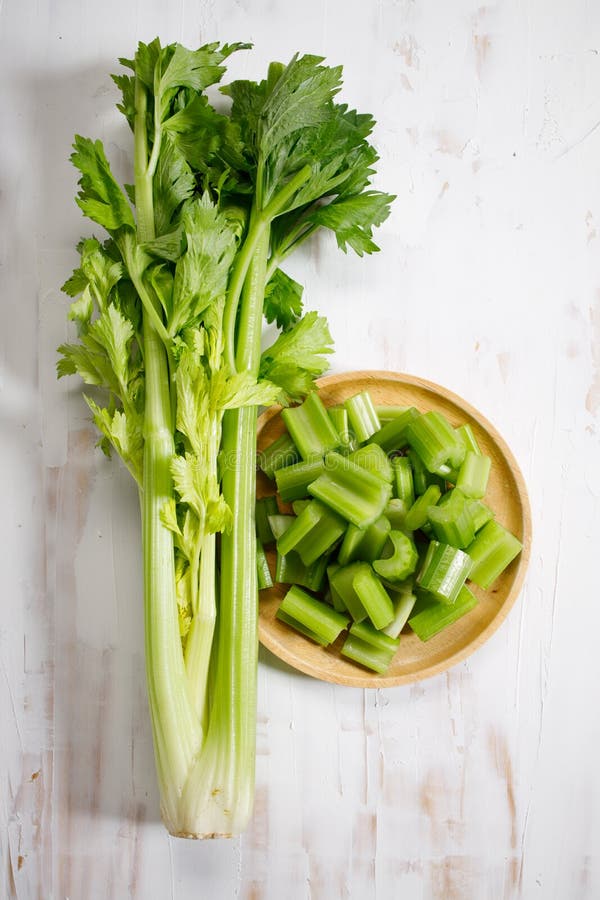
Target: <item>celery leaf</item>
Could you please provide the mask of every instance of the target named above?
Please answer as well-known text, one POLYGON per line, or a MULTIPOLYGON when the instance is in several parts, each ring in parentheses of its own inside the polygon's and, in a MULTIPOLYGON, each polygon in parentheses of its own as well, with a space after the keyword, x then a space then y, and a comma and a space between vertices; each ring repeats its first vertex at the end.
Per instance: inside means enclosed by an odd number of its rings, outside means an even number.
POLYGON ((71 157, 72 164, 82 173, 79 180, 80 189, 77 199, 77 203, 86 216, 109 231, 115 231, 121 227, 136 228, 132 211, 126 197, 113 176, 101 142, 75 135, 74 151, 71 157))
POLYGON ((333 351, 332 340, 326 319, 313 311, 307 313, 286 331, 280 334, 274 344, 262 353, 260 371, 261 377, 279 386, 288 400, 300 400, 314 387, 314 380, 324 373, 328 367, 328 362, 325 357, 333 351))
POLYGON ((266 286, 264 298, 264 315, 269 323, 275 322, 279 328, 286 330, 298 319, 302 311, 302 299, 303 287, 279 268, 277 268, 266 286))

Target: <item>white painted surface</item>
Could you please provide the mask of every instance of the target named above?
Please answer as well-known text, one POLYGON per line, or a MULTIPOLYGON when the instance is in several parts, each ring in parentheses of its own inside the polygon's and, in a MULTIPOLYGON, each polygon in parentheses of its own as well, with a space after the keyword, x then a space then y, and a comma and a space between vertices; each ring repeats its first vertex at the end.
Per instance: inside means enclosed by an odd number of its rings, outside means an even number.
POLYGON ((1 0, 0 5, 0 213, 1 606, 0 611, 0 896, 31 900, 164 900, 255 900, 436 898, 592 900, 600 895, 598 571, 599 522, 600 300, 600 7, 586 0, 511 0, 480 6, 477 0, 307 0, 299 5, 276 0, 180 0, 139 3, 79 0, 1 0), (135 494, 124 473, 97 452, 78 385, 54 381, 55 348, 65 334, 65 301, 58 290, 75 259, 73 244, 88 229, 73 202, 75 175, 66 160, 74 131, 103 139, 120 175, 127 176, 132 151, 108 76, 117 58, 156 34, 191 45, 214 39, 255 41, 256 50, 232 63, 232 75, 262 75, 270 58, 287 59, 295 49, 317 52, 345 65, 346 99, 378 118, 379 186, 398 194, 392 216, 378 234, 383 253, 367 261, 343 257, 326 237, 292 265, 310 305, 327 313, 337 344, 333 370, 385 367, 440 381, 478 407, 502 432, 524 468, 534 516, 534 547, 526 588, 500 632, 467 663, 417 686, 374 692, 335 688, 293 673, 264 652, 260 662, 256 816, 242 840, 202 844, 170 839, 159 823, 144 681, 138 519, 135 494))

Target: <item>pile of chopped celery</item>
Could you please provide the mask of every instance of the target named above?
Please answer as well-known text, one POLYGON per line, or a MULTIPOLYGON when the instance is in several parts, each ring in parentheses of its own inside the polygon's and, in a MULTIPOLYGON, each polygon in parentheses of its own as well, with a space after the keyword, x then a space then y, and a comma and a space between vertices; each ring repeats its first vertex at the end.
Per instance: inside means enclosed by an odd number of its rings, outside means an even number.
POLYGON ((277 492, 257 500, 258 579, 261 590, 274 585, 264 548, 274 544, 276 552, 275 581, 290 586, 276 613, 277 618, 321 646, 329 646, 344 635, 339 645, 342 656, 381 675, 386 672, 398 648, 402 630, 407 626, 424 642, 471 611, 478 602, 467 581, 487 590, 521 551, 522 543, 495 519, 494 511, 484 502, 492 460, 483 454, 468 423, 455 428, 439 411, 421 412, 414 407, 376 407, 367 391, 327 410, 317 392, 312 392, 301 405, 281 411, 287 431, 259 454, 258 464, 277 492))

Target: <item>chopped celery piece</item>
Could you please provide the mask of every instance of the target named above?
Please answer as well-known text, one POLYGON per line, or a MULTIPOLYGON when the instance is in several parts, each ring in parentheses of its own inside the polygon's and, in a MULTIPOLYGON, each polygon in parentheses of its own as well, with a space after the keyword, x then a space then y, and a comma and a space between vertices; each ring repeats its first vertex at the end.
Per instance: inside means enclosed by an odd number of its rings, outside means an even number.
POLYGON ((327 642, 332 644, 349 622, 349 618, 333 609, 296 586, 291 586, 281 603, 280 608, 283 612, 327 642))
POLYGON ((263 545, 273 543, 275 539, 269 521, 269 515, 278 515, 278 508, 275 496, 267 496, 256 501, 255 513, 256 531, 258 538, 263 545))
POLYGON ((489 588, 497 578, 519 553, 522 549, 522 543, 510 532, 499 523, 493 520, 487 523, 478 533, 474 540, 466 550, 473 561, 473 566, 470 577, 473 582, 483 588, 489 588))
POLYGON ((297 449, 292 439, 289 434, 284 433, 266 448, 258 453, 258 457, 257 461, 260 469, 272 480, 277 469, 291 465, 297 462, 299 458, 297 449))
POLYGON ((384 650, 369 643, 349 633, 341 649, 341 654, 351 660, 379 674, 384 674, 387 670, 393 658, 395 651, 384 650))
POLYGON ((371 562, 379 557, 382 551, 391 527, 388 519, 382 516, 365 529, 360 529, 350 523, 347 529, 338 554, 338 559, 341 565, 346 565, 357 560, 371 562))
POLYGON ((329 558, 325 555, 309 566, 305 566, 297 552, 292 551, 284 556, 278 553, 277 557, 275 579, 278 583, 296 584, 316 592, 321 590, 329 558))
POLYGON ((344 405, 348 412, 349 421, 357 440, 361 443, 368 440, 372 435, 380 429, 381 425, 370 395, 366 390, 344 401, 344 405))
POLYGON ((351 450, 355 448, 355 443, 349 426, 348 413, 345 407, 341 406, 337 406, 328 408, 328 414, 340 438, 340 448, 347 450, 351 450))
POLYGON ((280 554, 285 555, 291 551, 296 549, 301 540, 308 534, 319 521, 320 517, 320 510, 313 503, 309 503, 299 516, 295 517, 289 527, 277 538, 277 549, 280 554))
POLYGON ((295 582, 315 592, 321 591, 325 578, 326 571, 330 556, 324 555, 305 568, 305 575, 302 582, 295 582))
POLYGON ((494 518, 494 512, 484 503, 478 500, 470 500, 466 502, 474 523, 474 528, 476 533, 489 521, 494 518))
POLYGON ((433 536, 433 530, 431 524, 428 519, 421 527, 421 532, 427 537, 431 540, 433 536))
POLYGON ((456 485, 467 497, 474 499, 481 499, 485 494, 491 467, 491 459, 487 456, 468 450, 465 455, 464 460, 459 470, 456 485))
POLYGON ((415 570, 418 562, 418 554, 413 541, 401 531, 391 530, 388 535, 388 542, 391 546, 389 556, 378 559, 373 562, 373 569, 380 577, 391 583, 399 583, 406 580, 415 570))
POLYGON ((276 611, 276 618, 293 628, 306 637, 324 647, 328 646, 329 642, 328 639, 324 638, 300 623, 280 608, 276 611))
POLYGON ((381 422, 384 423, 392 420, 403 414, 410 407, 394 405, 375 405, 375 410, 381 422))
POLYGON ((349 524, 338 552, 338 560, 340 565, 346 565, 358 559, 359 559, 357 551, 360 546, 362 540, 366 533, 367 529, 360 529, 353 525, 349 524))
POLYGON ((454 603, 472 567, 472 560, 466 553, 459 549, 432 539, 429 545, 422 567, 417 578, 417 585, 443 603, 450 604, 454 603))
POLYGON ((370 565, 367 563, 358 562, 345 566, 340 566, 330 577, 330 584, 332 591, 336 591, 344 605, 352 617, 355 622, 364 620, 367 616, 367 612, 363 606, 354 588, 354 579, 357 573, 363 569, 370 570, 370 565))
POLYGON ((427 470, 432 473, 439 473, 440 467, 444 465, 453 468, 461 464, 465 454, 465 448, 452 427, 445 417, 436 411, 429 411, 413 419, 407 426, 407 440, 411 447, 419 456, 427 470))
POLYGON ((415 494, 413 472, 410 459, 408 457, 400 456, 392 459, 392 464, 394 477, 395 497, 405 502, 409 508, 415 502, 415 494))
POLYGON ((389 595, 370 566, 365 565, 356 572, 352 584, 357 595, 370 620, 376 628, 382 629, 393 620, 393 605, 389 595))
POLYGON ((257 571, 258 586, 259 590, 272 587, 273 583, 269 567, 262 543, 257 538, 256 545, 257 571))
POLYGON ((347 525, 346 521, 317 500, 313 500, 310 506, 305 508, 300 517, 309 516, 309 509, 311 518, 317 516, 311 527, 298 542, 295 548, 305 565, 310 566, 330 550, 337 541, 344 535, 347 525))
POLYGON ((299 556, 295 552, 291 552, 285 556, 278 553, 276 561, 275 582, 282 584, 296 584, 307 587, 306 582, 306 568, 302 563, 299 556))
POLYGON ((415 634, 423 641, 427 641, 446 627, 458 620, 477 605, 477 599, 467 586, 462 586, 454 603, 450 605, 439 602, 427 595, 419 595, 414 607, 413 611, 408 620, 409 625, 415 634))
POLYGON ((409 507, 404 500, 394 498, 389 501, 384 511, 384 515, 390 523, 392 529, 399 531, 403 531, 407 530, 405 524, 406 517, 409 507))
POLYGON ((337 453, 331 452, 326 456, 324 473, 310 484, 308 489, 310 494, 323 502, 348 521, 360 528, 365 528, 380 517, 391 495, 391 485, 337 453))
POLYGON ((385 451, 378 445, 371 442, 368 442, 350 454, 348 458, 357 465, 374 474, 377 475, 385 481, 391 483, 393 479, 393 474, 392 465, 385 451))
POLYGON ((446 477, 442 475, 429 472, 425 467, 419 456, 413 449, 409 449, 407 455, 412 469, 414 490, 415 496, 419 496, 423 494, 431 484, 437 485, 442 493, 446 488, 446 477))
MULTIPOLYGON (((328 561, 328 557, 324 555, 311 565, 306 567, 297 552, 291 551, 284 555, 278 552, 277 557, 275 579, 278 583, 298 584, 311 590, 317 591, 321 589, 328 561)), ((273 532, 278 540, 292 526, 295 520, 293 516, 274 516, 270 518, 273 532)))
POLYGON ((296 446, 303 460, 313 459, 317 457, 321 457, 330 450, 337 448, 340 444, 340 438, 323 403, 316 392, 311 392, 300 406, 283 409, 281 415, 296 446))
POLYGON ((276 541, 291 527, 295 520, 294 516, 279 514, 269 515, 268 520, 272 533, 276 541))
POLYGON ((340 568, 340 564, 336 562, 327 565, 327 575, 329 586, 329 591, 333 608, 340 612, 346 612, 347 609, 341 596, 332 583, 332 578, 336 571, 340 568))
POLYGON ((410 531, 422 528, 428 520, 429 509, 437 503, 441 495, 441 491, 438 485, 430 485, 421 496, 418 497, 410 508, 405 519, 405 528, 410 531))
POLYGON ((379 445, 387 453, 399 450, 403 448, 407 445, 407 427, 409 423, 419 416, 418 410, 414 407, 410 407, 385 424, 372 436, 371 441, 379 445))
POLYGON ((283 502, 289 502, 308 497, 308 485, 319 477, 325 471, 325 464, 323 459, 317 459, 306 462, 301 462, 275 471, 275 478, 278 492, 283 502))
POLYGON ((368 622, 363 622, 359 623, 354 623, 350 626, 349 633, 354 636, 377 648, 389 651, 394 654, 399 645, 400 641, 391 637, 368 622))
POLYGON ((437 506, 430 507, 428 515, 434 534, 438 541, 464 550, 473 540, 475 533, 474 522, 464 495, 459 488, 455 488, 442 496, 437 506))
POLYGON ((292 502, 292 508, 295 515, 298 516, 309 504, 313 502, 311 499, 303 499, 301 500, 296 500, 292 502))
POLYGON ((457 428, 455 432, 457 436, 464 446, 466 451, 470 451, 480 456, 481 451, 477 441, 470 425, 465 423, 457 428))
POLYGON ((407 622, 415 604, 416 596, 413 590, 412 579, 397 591, 393 591, 391 595, 394 607, 394 617, 391 623, 383 629, 384 633, 393 638, 398 638, 402 630, 407 622))
POLYGON ((425 493, 429 484, 429 474, 417 453, 410 448, 407 453, 407 457, 410 463, 412 471, 414 492, 415 496, 419 496, 425 493))

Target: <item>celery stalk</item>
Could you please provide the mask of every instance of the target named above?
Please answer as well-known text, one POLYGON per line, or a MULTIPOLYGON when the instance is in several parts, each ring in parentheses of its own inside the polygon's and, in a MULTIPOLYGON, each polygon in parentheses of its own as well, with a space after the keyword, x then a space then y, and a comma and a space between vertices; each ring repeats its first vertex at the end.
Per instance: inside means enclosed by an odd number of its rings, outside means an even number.
POLYGON ((406 624, 413 609, 416 601, 416 596, 413 591, 413 586, 411 579, 397 591, 390 592, 394 606, 394 617, 391 623, 383 629, 383 632, 393 638, 398 638, 402 630, 406 624))
POLYGON ((408 457, 399 456, 392 460, 395 490, 395 498, 402 500, 406 503, 407 507, 411 507, 415 500, 415 495, 413 473, 411 463, 408 457))
POLYGON ((321 457, 327 452, 340 446, 341 440, 318 394, 313 391, 300 406, 282 410, 281 415, 292 438, 303 460, 311 460, 317 457, 321 457))
POLYGON ((323 459, 318 459, 313 461, 301 462, 275 471, 275 478, 279 495, 284 502, 289 502, 307 497, 309 485, 317 479, 325 471, 325 463, 323 459))
POLYGON ((473 521, 475 533, 476 533, 489 521, 494 518, 494 512, 485 504, 479 500, 470 500, 466 502, 473 521))
POLYGON ((355 622, 363 621, 367 616, 367 613, 354 587, 354 578, 360 571, 365 569, 370 570, 369 564, 360 562, 356 562, 346 566, 339 566, 329 575, 329 579, 332 591, 337 593, 341 601, 352 617, 355 622))
POLYGON ((387 537, 391 551, 388 556, 377 559, 372 563, 374 571, 383 579, 392 583, 399 583, 405 581, 415 570, 418 560, 418 555, 413 540, 401 531, 391 530, 387 537))
POLYGON ((273 587, 273 583, 267 559, 262 545, 258 539, 256 548, 257 554, 257 573, 258 589, 261 590, 273 587))
POLYGON ((350 429, 348 415, 346 408, 342 406, 337 406, 328 408, 328 414, 339 437, 340 441, 340 448, 344 450, 351 451, 356 448, 356 443, 350 429))
MULTIPOLYGON (((339 444, 336 431, 314 392, 316 380, 326 369, 332 341, 325 319, 312 312, 301 315, 301 288, 278 267, 292 251, 322 226, 333 231, 341 248, 349 245, 362 255, 377 250, 371 231, 387 217, 392 197, 369 188, 374 151, 367 141, 373 122, 334 101, 341 84, 341 69, 325 66, 317 56, 295 55, 287 66, 273 63, 264 82, 235 82, 223 88, 233 100, 226 113, 217 113, 203 92, 221 79, 228 55, 249 45, 214 43, 195 50, 157 40, 139 46, 134 60, 121 60, 132 73, 114 76, 123 98, 119 107, 134 131, 134 202, 113 176, 101 142, 76 136, 72 160, 80 174, 77 202, 84 214, 109 235, 107 243, 88 237, 78 247, 81 263, 63 288, 74 299, 68 316, 77 322, 77 341, 59 347, 58 377, 77 373, 98 392, 88 400, 105 452, 116 451, 138 484, 142 511, 147 684, 163 820, 172 834, 189 837, 230 836, 243 830, 252 810, 254 787, 258 593, 255 507, 257 406, 300 402, 309 395, 305 409, 321 412, 320 425, 308 415, 301 452, 322 454, 339 444), (273 344, 261 352, 262 314, 281 331, 273 344)), ((325 468, 321 466, 288 478, 289 499, 300 499, 325 468)), ((268 474, 277 473, 291 444, 287 437, 262 460, 268 474)), ((327 562, 325 555, 304 571, 306 583, 321 583, 327 562)), ((374 489, 360 514, 377 506, 374 489)), ((264 535, 270 511, 265 507, 259 527, 264 535)), ((303 416, 289 410, 292 422, 303 416)))
POLYGON ((257 536, 262 545, 273 543, 274 537, 269 521, 269 515, 278 515, 278 508, 275 496, 269 496, 257 500, 255 510, 256 526, 257 536))
POLYGON ((371 567, 363 566, 358 570, 353 579, 352 585, 362 605, 371 621, 376 628, 381 629, 390 624, 393 619, 394 611, 390 597, 371 567))
POLYGON ((310 505, 315 510, 316 520, 313 526, 299 541, 296 547, 297 552, 305 565, 310 566, 333 549, 334 545, 341 539, 347 529, 347 523, 339 516, 315 499, 310 505))
POLYGON ((428 641, 442 630, 456 621, 476 606, 478 601, 472 592, 464 585, 460 590, 454 603, 450 605, 437 601, 430 596, 422 594, 418 597, 408 620, 409 626, 422 641, 428 641))
POLYGON ((321 518, 321 514, 319 508, 310 502, 305 508, 300 515, 295 517, 290 526, 277 540, 277 549, 280 554, 284 555, 297 548, 301 540, 308 535, 321 518))
POLYGON ((429 512, 430 508, 435 506, 441 495, 440 488, 436 485, 431 485, 426 488, 424 493, 416 499, 414 503, 407 512, 405 520, 405 528, 410 531, 422 528, 428 520, 429 512))
POLYGON ((489 588, 497 578, 522 550, 522 543, 510 532, 495 520, 491 520, 478 532, 474 540, 467 548, 467 552, 474 562, 470 577, 473 582, 483 588, 489 588))
POLYGON ((407 444, 407 428, 410 422, 417 418, 419 414, 415 407, 409 407, 400 413, 381 427, 378 431, 373 434, 371 442, 379 445, 387 454, 404 448, 407 444))
POLYGON ((326 456, 324 473, 309 485, 308 489, 310 494, 323 502, 348 521, 360 528, 364 528, 371 524, 381 515, 391 493, 391 485, 337 453, 331 452, 326 456))
MULTIPOLYGON (((170 466, 174 448, 167 357, 165 348, 148 316, 143 321, 146 380, 145 428, 142 504, 146 653, 146 672, 158 778, 161 790, 161 813, 170 832, 177 833, 182 830, 180 801, 193 760, 200 747, 203 733, 189 698, 178 624, 172 534, 161 521, 161 510, 174 494, 170 466)), ((135 188, 138 213, 138 240, 150 241, 155 237, 151 173, 148 168, 148 154, 146 125, 147 91, 138 77, 135 84, 136 115, 134 128, 135 152, 135 188)))
POLYGON ((464 550, 473 540, 475 533, 475 524, 469 506, 462 491, 457 487, 444 494, 437 505, 429 508, 428 517, 435 535, 439 541, 464 550))
POLYGON ((385 506, 384 515, 388 520, 392 529, 399 531, 409 531, 406 527, 405 523, 408 510, 408 506, 405 500, 394 498, 385 506))
POLYGON ((481 454, 477 454, 472 451, 468 450, 465 455, 464 461, 460 467, 456 483, 456 487, 462 491, 465 496, 474 499, 481 499, 485 495, 489 476, 491 468, 491 459, 481 454))
POLYGON ((331 642, 326 638, 307 627, 283 610, 280 605, 276 613, 276 618, 282 622, 288 625, 306 637, 323 647, 327 646, 331 642))
POLYGON ((258 465, 268 478, 274 479, 276 470, 283 467, 291 465, 297 462, 299 458, 297 449, 291 437, 286 433, 284 433, 266 448, 258 454, 258 465))
POLYGON ((381 425, 380 421, 368 391, 364 391, 344 401, 344 405, 348 412, 349 421, 357 440, 361 443, 366 441, 380 429, 381 425))
POLYGON ((379 674, 384 674, 387 670, 393 658, 394 652, 374 645, 352 634, 349 633, 341 649, 341 654, 351 660, 379 674))
POLYGON ((377 444, 369 441, 351 453, 348 457, 350 461, 372 473, 377 475, 390 484, 393 479, 392 465, 385 451, 377 444))
POLYGON ((296 586, 291 586, 281 603, 280 610, 328 643, 332 643, 346 626, 349 621, 348 617, 336 611, 324 603, 319 601, 296 586))
POLYGON ((465 454, 464 445, 456 435, 453 428, 443 415, 435 411, 429 411, 413 419, 407 426, 406 430, 407 440, 411 447, 419 456, 427 470, 432 473, 438 473, 441 467, 446 465, 451 469, 461 464, 465 454))
POLYGON ((455 434, 465 447, 465 451, 469 451, 479 455, 481 454, 481 450, 471 427, 468 423, 464 423, 464 424, 455 429, 455 434))
POLYGON ((390 637, 386 632, 376 628, 370 622, 363 622, 359 623, 353 622, 349 629, 349 633, 355 637, 376 648, 390 652, 393 656, 399 645, 399 639, 390 637))
POLYGON ((417 583, 422 590, 426 591, 442 603, 453 604, 473 566, 472 558, 460 549, 432 540, 429 545, 423 564, 417 578, 417 583))
POLYGON ((380 556, 391 528, 389 520, 385 517, 381 517, 365 529, 360 529, 350 523, 348 527, 338 553, 338 560, 341 565, 346 565, 357 560, 371 562, 380 556))

